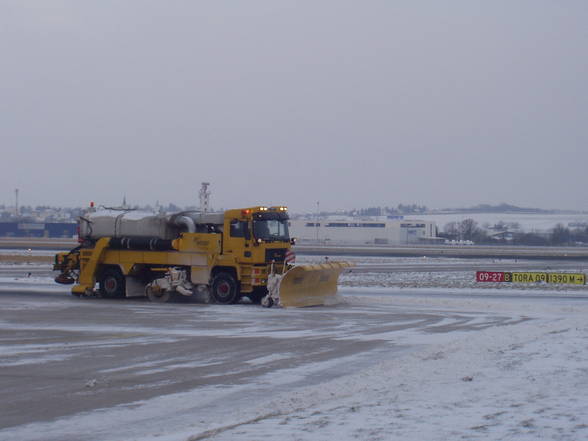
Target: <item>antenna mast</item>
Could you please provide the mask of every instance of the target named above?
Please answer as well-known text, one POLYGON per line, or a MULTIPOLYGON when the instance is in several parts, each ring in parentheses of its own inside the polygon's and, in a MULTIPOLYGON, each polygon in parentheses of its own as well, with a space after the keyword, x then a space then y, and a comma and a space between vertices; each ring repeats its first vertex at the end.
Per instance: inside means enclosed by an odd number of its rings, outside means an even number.
POLYGON ((18 217, 19 215, 19 188, 15 189, 15 216, 18 217))
POLYGON ((208 186, 211 184, 207 182, 202 182, 201 184, 201 188, 199 192, 200 207, 200 211, 203 213, 207 213, 209 211, 210 207, 210 191, 208 191, 208 186))

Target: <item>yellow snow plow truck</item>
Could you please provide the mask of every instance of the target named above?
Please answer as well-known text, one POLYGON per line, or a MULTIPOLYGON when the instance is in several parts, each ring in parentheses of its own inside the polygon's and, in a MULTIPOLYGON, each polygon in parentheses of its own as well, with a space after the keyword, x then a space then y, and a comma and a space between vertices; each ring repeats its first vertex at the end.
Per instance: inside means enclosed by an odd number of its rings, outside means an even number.
POLYGON ((338 277, 349 264, 342 262, 295 266, 288 226, 287 207, 256 207, 229 210, 219 213, 206 213, 187 211, 174 214, 154 214, 122 209, 92 209, 79 219, 79 246, 68 252, 57 253, 53 269, 60 272, 54 281, 65 284, 73 284, 72 294, 77 296, 98 294, 108 298, 146 296, 153 302, 167 302, 178 296, 192 296, 200 292, 208 292, 210 301, 223 304, 237 303, 244 295, 254 302, 268 307, 275 304, 287 307, 323 305, 336 294, 338 277))

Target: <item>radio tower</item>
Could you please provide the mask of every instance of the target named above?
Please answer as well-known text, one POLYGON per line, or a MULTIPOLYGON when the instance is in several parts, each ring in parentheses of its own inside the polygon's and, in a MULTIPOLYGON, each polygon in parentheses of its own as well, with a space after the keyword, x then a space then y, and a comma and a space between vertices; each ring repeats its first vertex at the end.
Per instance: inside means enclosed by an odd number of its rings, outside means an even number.
POLYGON ((207 182, 202 182, 201 184, 201 188, 199 192, 200 207, 200 211, 203 213, 207 213, 209 211, 210 207, 209 205, 210 201, 210 191, 208 191, 208 186, 211 184, 207 182))
POLYGON ((19 217, 19 188, 15 189, 15 216, 18 217, 19 217))

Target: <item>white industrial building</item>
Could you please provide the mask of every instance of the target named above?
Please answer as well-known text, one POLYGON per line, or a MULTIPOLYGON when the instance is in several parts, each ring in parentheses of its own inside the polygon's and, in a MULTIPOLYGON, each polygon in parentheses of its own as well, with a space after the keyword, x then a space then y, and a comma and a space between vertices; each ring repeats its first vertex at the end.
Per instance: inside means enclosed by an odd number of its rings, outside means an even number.
POLYGON ((290 236, 296 238, 300 243, 308 242, 334 244, 387 244, 394 245, 428 243, 438 241, 436 223, 431 221, 395 219, 375 220, 359 220, 354 218, 342 220, 320 219, 321 220, 294 219, 290 220, 290 236))

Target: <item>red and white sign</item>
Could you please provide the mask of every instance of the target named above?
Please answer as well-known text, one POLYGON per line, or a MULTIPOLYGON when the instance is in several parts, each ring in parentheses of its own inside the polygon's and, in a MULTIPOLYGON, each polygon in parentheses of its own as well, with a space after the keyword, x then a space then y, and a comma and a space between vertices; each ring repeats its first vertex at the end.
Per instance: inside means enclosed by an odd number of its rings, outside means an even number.
POLYGON ((503 272, 481 271, 477 271, 476 274, 476 281, 479 282, 502 282, 506 281, 505 278, 505 273, 503 272))

